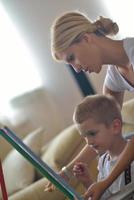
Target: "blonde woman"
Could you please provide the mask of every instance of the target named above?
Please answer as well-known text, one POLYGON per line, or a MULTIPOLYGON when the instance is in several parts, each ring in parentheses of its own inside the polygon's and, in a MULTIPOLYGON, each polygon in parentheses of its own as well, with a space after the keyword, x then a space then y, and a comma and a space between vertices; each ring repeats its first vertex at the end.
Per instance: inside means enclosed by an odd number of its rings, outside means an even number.
MULTIPOLYGON (((104 83, 103 90, 103 94, 111 95, 117 100, 122 108, 123 99, 125 90, 132 92, 134 91, 134 38, 126 38, 122 40, 114 40, 109 37, 108 36, 117 34, 119 29, 117 24, 110 19, 102 17, 100 17, 97 21, 93 22, 84 14, 80 12, 76 11, 72 11, 65 13, 56 19, 53 24, 51 30, 51 49, 53 58, 57 61, 66 63, 72 66, 76 72, 84 71, 90 73, 94 72, 99 73, 104 65, 107 65, 107 71, 104 83)), ((94 185, 88 193, 92 194, 92 199, 97 200, 103 192, 116 178, 134 158, 134 150, 133 152, 134 138, 128 144, 125 149, 123 153, 126 156, 121 157, 119 161, 113 170, 112 175, 108 176, 107 180, 97 185, 94 185)), ((59 174, 65 178, 69 177, 72 172, 73 165, 77 161, 86 161, 88 156, 89 162, 96 157, 96 153, 87 144, 76 158, 63 169, 59 174)))
POLYGON ((107 18, 100 17, 100 19, 92 23, 83 13, 77 12, 68 12, 57 18, 52 27, 51 32, 51 49, 53 58, 57 61, 64 62, 69 64, 73 67, 76 72, 80 72, 81 70, 86 72, 93 73, 91 72, 99 73, 104 65, 108 65, 108 68, 104 84, 104 94, 110 94, 115 97, 118 102, 122 105, 124 92, 125 90, 134 91, 134 76, 133 67, 134 61, 134 38, 127 38, 123 40, 113 40, 105 36, 115 34, 118 32, 118 25, 107 18))

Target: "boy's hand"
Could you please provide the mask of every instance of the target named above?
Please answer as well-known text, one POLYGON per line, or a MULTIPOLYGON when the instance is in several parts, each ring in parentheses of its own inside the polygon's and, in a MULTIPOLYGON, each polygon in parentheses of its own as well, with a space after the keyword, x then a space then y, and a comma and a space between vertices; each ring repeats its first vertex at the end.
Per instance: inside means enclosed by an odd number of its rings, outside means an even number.
POLYGON ((49 180, 45 187, 44 191, 47 192, 53 192, 55 189, 55 185, 53 185, 49 180))
POLYGON ((76 162, 73 168, 73 172, 74 176, 78 178, 86 187, 90 185, 91 184, 91 180, 90 175, 89 173, 87 164, 81 162, 77 162, 77 164, 76 162))
MULTIPOLYGON (((49 192, 53 192, 56 188, 54 184, 51 182, 49 180, 45 187, 44 191, 49 192)), ((65 175, 63 171, 62 170, 58 172, 58 175, 62 177, 65 181, 68 181, 68 179, 65 175)))

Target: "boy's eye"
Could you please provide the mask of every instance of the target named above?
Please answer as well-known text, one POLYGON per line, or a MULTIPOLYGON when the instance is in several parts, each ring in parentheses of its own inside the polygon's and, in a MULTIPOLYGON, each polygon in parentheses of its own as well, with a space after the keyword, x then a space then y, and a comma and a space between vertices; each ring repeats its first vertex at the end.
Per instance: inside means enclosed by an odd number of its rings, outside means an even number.
POLYGON ((98 131, 89 131, 85 133, 85 136, 96 136, 97 132, 98 131))
POLYGON ((87 135, 94 136, 95 136, 97 132, 91 132, 87 135))

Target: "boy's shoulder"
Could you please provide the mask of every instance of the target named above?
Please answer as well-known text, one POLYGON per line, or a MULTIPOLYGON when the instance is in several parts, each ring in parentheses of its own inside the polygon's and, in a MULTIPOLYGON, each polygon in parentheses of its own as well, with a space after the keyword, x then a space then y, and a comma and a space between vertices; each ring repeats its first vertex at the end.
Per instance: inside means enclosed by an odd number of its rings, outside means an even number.
POLYGON ((99 171, 103 171, 107 162, 108 161, 110 157, 108 152, 107 152, 103 154, 99 157, 98 165, 98 169, 99 171))
POLYGON ((107 152, 103 154, 99 157, 99 161, 102 165, 103 167, 105 163, 105 161, 106 161, 110 159, 110 156, 108 152, 107 152))

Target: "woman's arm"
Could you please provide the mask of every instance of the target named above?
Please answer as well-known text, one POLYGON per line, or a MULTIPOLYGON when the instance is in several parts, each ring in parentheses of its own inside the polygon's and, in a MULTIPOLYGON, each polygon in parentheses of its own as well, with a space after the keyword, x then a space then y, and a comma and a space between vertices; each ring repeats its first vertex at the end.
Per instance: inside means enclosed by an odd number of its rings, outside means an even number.
POLYGON ((110 95, 114 97, 120 105, 122 109, 123 100, 124 96, 124 92, 116 92, 111 90, 104 85, 103 88, 103 94, 108 95, 110 95))
POLYGON ((107 178, 97 183, 92 184, 84 195, 84 198, 87 199, 90 197, 92 197, 92 200, 99 200, 101 196, 105 191, 115 180, 126 168, 134 159, 134 136, 127 144, 124 150, 120 156, 116 164, 107 178))
POLYGON ((112 184, 115 179, 123 172, 126 168, 134 159, 134 136, 127 144, 124 150, 119 158, 118 162, 116 164, 110 174, 107 178, 107 184, 108 186, 112 184))

